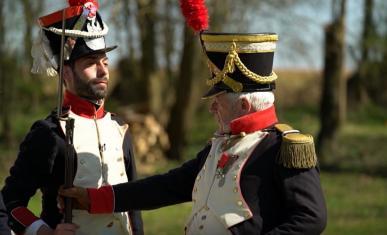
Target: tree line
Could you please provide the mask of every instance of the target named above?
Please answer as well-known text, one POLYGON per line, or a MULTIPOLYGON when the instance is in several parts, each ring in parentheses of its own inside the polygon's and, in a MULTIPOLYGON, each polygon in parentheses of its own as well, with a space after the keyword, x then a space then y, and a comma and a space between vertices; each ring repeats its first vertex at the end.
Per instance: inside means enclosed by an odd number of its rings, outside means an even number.
MULTIPOLYGON (((116 33, 115 37, 122 38, 126 45, 119 45, 125 51, 118 60, 114 85, 109 97, 122 105, 132 104, 138 112, 154 114, 167 131, 171 144, 166 156, 171 159, 181 159, 186 143, 193 115, 198 106, 197 102, 204 85, 203 79, 209 76, 198 37, 186 26, 180 14, 177 0, 117 0, 115 1, 100 1, 100 7, 105 20, 116 33)), ((328 153, 346 117, 347 112, 371 103, 386 107, 387 101, 387 81, 384 76, 387 66, 387 4, 380 0, 367 0, 359 1, 359 6, 363 12, 362 31, 361 36, 355 46, 346 45, 346 30, 347 0, 330 0, 331 20, 324 28, 325 33, 322 95, 320 105, 320 120, 321 126, 318 136, 318 149, 322 156, 328 153), (348 77, 344 70, 346 52, 350 54, 355 63, 354 72, 348 77)), ((46 9, 49 1, 19 0, 10 1, 2 0, 0 4, 0 19, 9 19, 0 21, 0 106, 0 140, 6 147, 14 141, 12 126, 11 122, 15 113, 23 113, 52 104, 55 88, 47 89, 46 80, 30 74, 31 61, 30 50, 38 28, 36 20, 46 9), (15 49, 10 50, 10 39, 6 36, 13 34, 23 37, 22 43, 15 49), (21 30, 16 34, 13 30, 16 24, 21 30), (16 17, 14 12, 20 12, 21 17, 16 17)), ((317 7, 323 0, 306 1, 302 0, 292 0, 288 1, 274 0, 269 1, 259 0, 207 0, 210 17, 210 28, 213 32, 234 29, 246 30, 252 17, 244 12, 256 12, 257 20, 261 17, 275 17, 266 9, 290 9, 302 4, 306 7, 317 7)))

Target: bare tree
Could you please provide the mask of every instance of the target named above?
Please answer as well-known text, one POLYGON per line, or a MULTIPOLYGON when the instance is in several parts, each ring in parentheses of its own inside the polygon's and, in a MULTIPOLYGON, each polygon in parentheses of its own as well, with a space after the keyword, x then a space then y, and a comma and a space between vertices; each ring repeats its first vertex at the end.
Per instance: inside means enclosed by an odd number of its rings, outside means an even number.
POLYGON ((197 38, 187 26, 184 29, 184 40, 182 56, 180 64, 179 74, 176 85, 176 100, 171 110, 167 130, 170 141, 171 147, 167 154, 168 158, 177 160, 181 160, 183 157, 183 151, 186 144, 187 125, 192 118, 189 114, 190 98, 192 91, 193 80, 195 76, 194 69, 195 61, 197 61, 197 55, 199 51, 198 42, 197 38))
POLYGON ((367 92, 365 79, 367 79, 367 73, 370 68, 369 67, 370 53, 369 53, 373 39, 375 39, 376 34, 375 29, 375 25, 373 21, 373 16, 374 0, 364 0, 364 5, 363 10, 364 14, 363 27, 362 33, 360 41, 360 57, 357 70, 354 74, 348 81, 348 103, 351 108, 359 107, 366 103, 369 99, 367 92))
POLYGON ((331 152, 338 132, 342 124, 345 117, 345 112, 346 90, 345 81, 343 75, 344 55, 345 37, 345 12, 346 0, 333 0, 332 9, 333 20, 325 29, 325 51, 322 94, 320 106, 320 118, 321 128, 318 137, 318 149, 322 162, 326 154, 331 152))
POLYGON ((141 77, 143 80, 142 87, 138 88, 142 90, 143 103, 144 111, 152 112, 151 107, 152 97, 150 87, 151 89, 151 80, 155 72, 157 67, 156 52, 156 41, 155 26, 157 21, 156 16, 156 0, 137 0, 137 6, 138 10, 137 19, 139 26, 140 31, 141 49, 142 54, 141 59, 141 77))
MULTIPOLYGON (((10 144, 12 139, 11 135, 12 131, 11 132, 10 114, 9 109, 11 100, 8 92, 10 91, 9 86, 12 78, 8 79, 6 72, 6 57, 7 53, 6 50, 5 37, 6 33, 5 26, 5 22, 2 20, 0 23, 0 54, 2 55, 0 58, 0 109, 1 117, 0 140, 4 141, 5 144, 8 145, 10 144)), ((4 19, 4 14, 5 2, 1 0, 0 5, 0 19, 3 19, 4 19)))

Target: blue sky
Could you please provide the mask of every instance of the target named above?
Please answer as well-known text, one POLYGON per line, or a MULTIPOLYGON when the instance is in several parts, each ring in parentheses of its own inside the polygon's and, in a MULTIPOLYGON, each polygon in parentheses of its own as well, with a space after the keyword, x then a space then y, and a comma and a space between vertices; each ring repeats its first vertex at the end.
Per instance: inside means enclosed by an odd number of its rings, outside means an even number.
MULTIPOLYGON (((258 12, 251 11, 247 6, 246 11, 248 25, 244 31, 253 32, 274 32, 278 34, 280 39, 277 45, 277 50, 275 56, 274 68, 281 68, 321 69, 323 58, 323 28, 331 19, 331 1, 325 0, 313 0, 309 1, 299 1, 305 3, 297 4, 293 7, 284 9, 274 9, 269 7, 258 12)), ((347 13, 347 43, 352 46, 356 44, 361 29, 362 11, 363 0, 348 0, 347 13)), ((109 54, 114 65, 118 58, 126 53, 125 43, 119 41, 120 37, 117 37, 117 29, 111 28, 110 35, 107 39, 109 44, 118 44, 121 48, 109 54)), ((63 0, 51 0, 46 3, 45 14, 51 13, 53 10, 60 9, 66 6, 67 2, 63 0)), ((15 44, 21 43, 22 37, 20 33, 22 28, 18 28, 19 26, 15 25, 15 32, 11 35, 7 35, 9 41, 15 44)), ((346 64, 349 68, 353 67, 353 62, 348 55, 346 64)), ((240 29, 234 29, 231 24, 227 31, 235 31, 240 29)), ((103 16, 109 15, 109 12, 101 10, 103 16)), ((18 48, 17 44, 10 47, 18 48)))

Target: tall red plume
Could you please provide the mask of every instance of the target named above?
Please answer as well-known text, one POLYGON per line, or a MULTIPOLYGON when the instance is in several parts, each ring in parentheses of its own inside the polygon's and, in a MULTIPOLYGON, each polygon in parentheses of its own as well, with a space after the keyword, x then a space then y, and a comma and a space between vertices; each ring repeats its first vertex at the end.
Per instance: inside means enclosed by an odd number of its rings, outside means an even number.
POLYGON ((96 0, 68 0, 69 5, 72 6, 83 6, 85 3, 90 2, 94 3, 94 5, 98 7, 98 1, 96 0))
POLYGON ((185 18, 188 25, 189 26, 197 32, 204 30, 208 28, 208 12, 207 8, 205 4, 205 0, 180 0, 180 4, 181 10, 185 18))

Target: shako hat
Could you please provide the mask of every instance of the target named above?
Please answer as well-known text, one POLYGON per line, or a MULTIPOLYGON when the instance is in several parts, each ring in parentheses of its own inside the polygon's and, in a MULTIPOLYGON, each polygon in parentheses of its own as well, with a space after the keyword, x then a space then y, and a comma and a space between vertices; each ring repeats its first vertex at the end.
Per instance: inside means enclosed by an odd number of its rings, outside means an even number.
POLYGON ((97 0, 68 0, 69 7, 39 18, 38 22, 41 28, 40 34, 37 41, 34 45, 31 52, 33 57, 33 66, 31 70, 34 73, 46 74, 49 76, 55 76, 59 68, 61 46, 62 24, 63 16, 65 20, 65 28, 64 33, 65 37, 64 48, 64 62, 67 63, 74 61, 79 58, 92 54, 107 52, 116 48, 117 46, 106 47, 105 38, 108 32, 108 27, 101 17, 98 11, 99 6, 97 0))
POLYGON ((207 81, 207 85, 211 86, 210 90, 202 98, 209 98, 224 92, 243 92, 266 91, 270 91, 274 89, 277 76, 272 70, 273 64, 274 52, 276 48, 276 41, 278 41, 278 35, 271 33, 248 33, 244 34, 224 33, 216 33, 203 31, 200 35, 203 48, 208 59, 208 64, 212 76, 207 81))

